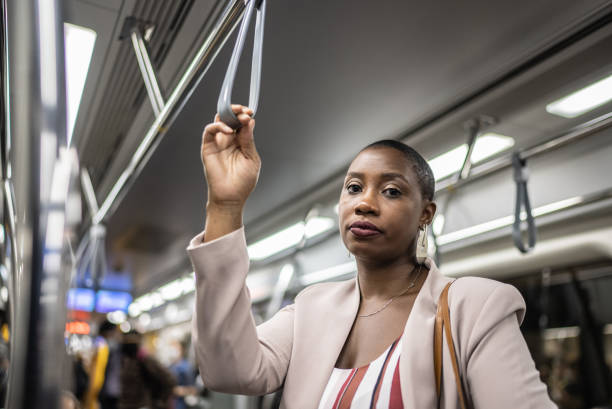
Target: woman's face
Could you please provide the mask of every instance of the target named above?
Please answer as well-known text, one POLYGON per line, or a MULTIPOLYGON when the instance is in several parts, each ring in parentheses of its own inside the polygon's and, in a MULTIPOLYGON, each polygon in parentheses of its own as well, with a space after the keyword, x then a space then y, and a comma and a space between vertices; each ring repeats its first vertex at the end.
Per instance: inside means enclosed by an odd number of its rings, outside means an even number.
POLYGON ((394 261, 400 257, 413 258, 419 226, 430 223, 435 213, 435 204, 423 198, 417 178, 412 168, 412 163, 399 151, 390 147, 380 146, 364 150, 353 160, 346 175, 339 203, 339 220, 341 233, 344 244, 355 257, 381 261, 394 261))

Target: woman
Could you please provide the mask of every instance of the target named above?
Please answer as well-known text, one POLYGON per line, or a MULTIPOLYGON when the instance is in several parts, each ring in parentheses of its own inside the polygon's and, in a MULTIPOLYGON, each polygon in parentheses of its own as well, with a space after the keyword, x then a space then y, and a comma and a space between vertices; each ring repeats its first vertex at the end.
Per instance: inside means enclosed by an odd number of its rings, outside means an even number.
MULTIPOLYGON (((261 162, 254 146, 252 110, 237 105, 232 108, 244 127, 235 133, 217 117, 204 131, 201 154, 208 185, 205 232, 193 238, 188 249, 196 274, 196 306, 193 322, 193 341, 204 384, 213 390, 243 394, 266 394, 284 386, 281 407, 302 409, 363 408, 436 408, 437 402, 433 362, 433 336, 437 302, 442 290, 450 280, 441 274, 430 258, 419 264, 415 256, 418 236, 433 219, 437 207, 433 201, 434 179, 430 168, 418 153, 397 141, 384 141, 370 145, 360 152, 350 165, 339 201, 339 227, 343 242, 357 260, 357 280, 314 285, 302 291, 293 304, 279 311, 272 319, 256 327, 250 311, 251 303, 245 282, 249 262, 242 223, 242 212, 247 198, 256 185, 261 162)), ((475 408, 555 408, 549 399, 519 329, 526 306, 517 290, 508 285, 481 278, 462 278, 451 286, 449 299, 453 338, 468 395, 475 408)), ((459 408, 453 372, 445 343, 441 408, 459 408)))

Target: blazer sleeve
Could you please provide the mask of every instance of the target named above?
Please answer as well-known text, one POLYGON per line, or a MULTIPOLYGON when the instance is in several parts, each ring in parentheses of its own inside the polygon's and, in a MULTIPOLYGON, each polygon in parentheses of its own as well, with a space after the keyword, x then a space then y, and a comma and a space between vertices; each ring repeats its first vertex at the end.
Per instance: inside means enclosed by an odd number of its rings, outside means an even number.
POLYGON ((287 372, 293 341, 294 306, 290 305, 281 310, 268 321, 256 327, 251 311, 251 299, 246 283, 249 261, 243 227, 211 242, 203 243, 203 233, 195 237, 187 249, 195 271, 196 281, 196 296, 192 336, 196 359, 205 387, 221 392, 250 395, 258 395, 273 392, 282 386, 287 372))
POLYGON ((519 327, 525 312, 525 302, 517 289, 510 285, 497 283, 487 295, 482 302, 472 302, 473 317, 477 317, 468 330, 464 327, 457 330, 469 335, 466 347, 467 365, 466 370, 469 393, 475 409, 497 408, 502 409, 533 409, 556 408, 555 404, 549 398, 546 385, 540 380, 540 376, 519 327), (479 304, 479 309, 474 308, 479 304))

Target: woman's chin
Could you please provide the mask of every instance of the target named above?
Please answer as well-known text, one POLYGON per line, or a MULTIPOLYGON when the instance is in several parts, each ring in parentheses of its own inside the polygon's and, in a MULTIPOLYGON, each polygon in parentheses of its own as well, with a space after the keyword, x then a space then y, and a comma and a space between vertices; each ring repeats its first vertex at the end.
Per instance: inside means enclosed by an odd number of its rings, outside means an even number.
POLYGON ((381 254, 381 250, 380 246, 366 245, 361 245, 359 246, 355 246, 347 247, 352 256, 356 259, 369 260, 373 260, 384 259, 386 255, 381 254))

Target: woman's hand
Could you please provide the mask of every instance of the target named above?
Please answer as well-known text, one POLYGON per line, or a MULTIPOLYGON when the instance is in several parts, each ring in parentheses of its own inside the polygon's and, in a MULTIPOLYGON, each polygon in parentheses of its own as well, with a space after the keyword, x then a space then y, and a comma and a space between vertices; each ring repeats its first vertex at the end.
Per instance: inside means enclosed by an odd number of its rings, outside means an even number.
POLYGON ((240 105, 232 105, 232 109, 243 126, 235 132, 216 115, 215 122, 206 126, 202 138, 201 155, 208 186, 208 194, 206 232, 205 242, 239 228, 242 224, 242 211, 248 197, 256 185, 261 165, 261 161, 254 144, 253 133, 255 121, 251 116, 254 111, 240 105))

